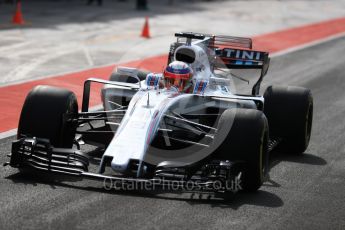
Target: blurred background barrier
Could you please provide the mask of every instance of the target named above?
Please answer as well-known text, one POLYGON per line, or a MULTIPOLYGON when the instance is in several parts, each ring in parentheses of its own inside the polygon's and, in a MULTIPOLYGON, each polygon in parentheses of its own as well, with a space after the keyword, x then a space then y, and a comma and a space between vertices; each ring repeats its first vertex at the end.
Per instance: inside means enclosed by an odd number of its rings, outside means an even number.
POLYGON ((147 4, 147 0, 136 0, 136 6, 137 10, 147 10, 148 8, 147 4))

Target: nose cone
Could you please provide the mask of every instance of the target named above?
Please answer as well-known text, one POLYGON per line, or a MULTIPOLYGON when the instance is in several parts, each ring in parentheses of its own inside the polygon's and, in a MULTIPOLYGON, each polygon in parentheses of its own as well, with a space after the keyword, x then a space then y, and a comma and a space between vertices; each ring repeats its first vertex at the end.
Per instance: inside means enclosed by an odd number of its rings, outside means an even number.
POLYGON ((129 162, 129 158, 122 158, 121 160, 117 159, 113 159, 111 163, 111 167, 114 171, 122 173, 126 173, 125 172, 127 169, 129 162))

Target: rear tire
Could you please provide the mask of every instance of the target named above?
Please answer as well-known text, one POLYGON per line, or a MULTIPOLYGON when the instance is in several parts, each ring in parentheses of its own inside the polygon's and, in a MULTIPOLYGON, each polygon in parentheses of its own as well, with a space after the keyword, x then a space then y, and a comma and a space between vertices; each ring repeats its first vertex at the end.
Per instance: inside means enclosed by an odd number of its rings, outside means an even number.
POLYGON ((313 98, 310 90, 302 87, 295 87, 269 86, 264 95, 265 101, 264 112, 267 117, 270 129, 270 134, 272 138, 282 138, 281 142, 277 147, 277 151, 297 154, 301 154, 307 149, 310 139, 312 126, 313 110, 313 98))
POLYGON ((265 177, 268 172, 268 125, 266 117, 261 111, 250 109, 227 109, 222 115, 219 121, 217 136, 221 138, 225 138, 216 151, 216 157, 225 160, 244 162, 245 166, 241 180, 242 184, 241 185, 244 191, 255 191, 259 189, 263 183, 265 177))
MULTIPOLYGON (((132 77, 128 77, 127 75, 122 75, 116 72, 112 73, 109 79, 111 81, 116 81, 130 83, 136 83, 138 82, 136 78, 132 77)), ((138 78, 142 81, 146 79, 147 74, 151 73, 150 72, 143 70, 139 70, 138 73, 138 78)))
MULTIPOLYGON (((133 95, 131 96, 110 96, 114 94, 114 92, 119 92, 120 90, 116 88, 115 88, 111 85, 105 85, 102 90, 102 96, 103 106, 105 110, 112 110, 118 108, 118 106, 114 106, 113 104, 107 102, 107 101, 111 101, 116 103, 122 106, 128 106, 131 100, 133 95)), ((138 83, 138 79, 124 75, 123 75, 119 73, 115 72, 113 73, 112 73, 109 79, 111 81, 115 81, 129 83, 138 83)), ((149 72, 143 70, 139 70, 138 73, 138 77, 140 81, 141 81, 145 80, 147 75, 149 72)), ((129 91, 127 90, 123 90, 123 92, 129 91)))
POLYGON ((73 145, 77 125, 72 120, 77 117, 78 110, 78 106, 76 97, 74 93, 68 90, 49 86, 37 86, 30 91, 25 100, 21 113, 18 128, 18 138, 27 137, 47 138, 54 147, 71 148, 73 145))

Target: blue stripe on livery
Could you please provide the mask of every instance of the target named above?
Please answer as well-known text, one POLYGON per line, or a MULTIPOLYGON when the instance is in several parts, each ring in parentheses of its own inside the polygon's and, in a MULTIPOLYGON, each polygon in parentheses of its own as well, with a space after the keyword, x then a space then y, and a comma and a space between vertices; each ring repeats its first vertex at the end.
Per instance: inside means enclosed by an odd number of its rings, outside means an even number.
POLYGON ((253 65, 255 66, 262 65, 262 62, 250 61, 246 61, 234 60, 229 62, 231 63, 229 64, 234 65, 253 65))
POLYGON ((188 67, 180 69, 173 68, 169 66, 165 69, 168 71, 168 72, 178 74, 186 74, 190 73, 190 69, 188 67))
POLYGON ((161 77, 160 75, 154 74, 150 73, 152 74, 148 74, 146 78, 146 83, 148 87, 150 86, 157 87, 159 83, 159 81, 161 77))
POLYGON ((204 80, 197 80, 194 87, 193 93, 196 94, 200 94, 204 93, 205 90, 208 83, 208 81, 204 80))
POLYGON ((159 81, 160 77, 156 76, 154 83, 154 86, 157 86, 159 81))

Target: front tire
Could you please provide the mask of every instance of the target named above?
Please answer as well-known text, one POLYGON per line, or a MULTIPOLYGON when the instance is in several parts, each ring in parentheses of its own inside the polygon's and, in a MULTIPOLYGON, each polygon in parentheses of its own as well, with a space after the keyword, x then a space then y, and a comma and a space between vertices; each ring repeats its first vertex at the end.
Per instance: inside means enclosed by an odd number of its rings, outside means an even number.
POLYGON ((68 90, 49 86, 37 86, 30 91, 25 100, 21 113, 18 128, 18 138, 27 137, 47 138, 54 147, 72 148, 77 126, 73 120, 77 116, 78 110, 78 106, 76 97, 74 93, 68 90))
POLYGON ((222 115, 219 121, 217 135, 217 139, 219 138, 224 139, 216 151, 216 157, 221 159, 233 161, 244 162, 244 166, 243 175, 241 179, 242 183, 241 185, 244 191, 255 191, 259 189, 263 183, 265 177, 268 172, 268 124, 265 115, 260 111, 249 109, 227 109, 222 115))

